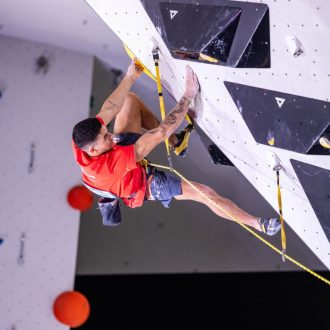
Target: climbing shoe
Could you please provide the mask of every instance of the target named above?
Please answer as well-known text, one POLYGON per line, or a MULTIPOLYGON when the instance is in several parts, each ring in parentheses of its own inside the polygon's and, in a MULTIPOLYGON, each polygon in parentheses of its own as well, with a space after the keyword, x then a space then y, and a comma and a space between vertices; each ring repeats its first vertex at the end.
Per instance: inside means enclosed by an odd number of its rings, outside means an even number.
POLYGON ((188 124, 180 133, 176 134, 175 135, 178 141, 175 146, 172 147, 172 149, 177 156, 183 157, 186 155, 188 148, 189 140, 191 132, 194 127, 193 124, 188 124))
POLYGON ((281 224, 279 219, 277 218, 261 218, 257 220, 260 226, 262 231, 266 234, 270 236, 275 235, 281 228, 281 224))
POLYGON ((325 148, 330 149, 330 136, 322 136, 319 140, 320 145, 325 148))

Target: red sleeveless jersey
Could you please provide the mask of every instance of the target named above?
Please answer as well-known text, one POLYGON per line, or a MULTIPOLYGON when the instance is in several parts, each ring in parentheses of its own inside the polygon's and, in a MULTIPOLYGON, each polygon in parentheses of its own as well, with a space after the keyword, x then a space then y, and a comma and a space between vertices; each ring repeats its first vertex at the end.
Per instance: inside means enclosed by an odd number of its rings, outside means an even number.
POLYGON ((116 145, 109 151, 99 156, 91 157, 85 152, 77 147, 72 140, 72 146, 75 159, 82 171, 82 178, 84 182, 93 187, 98 189, 107 191, 123 199, 124 203, 132 208, 141 206, 143 203, 146 191, 146 173, 144 167, 135 161, 134 145, 122 146, 116 145))

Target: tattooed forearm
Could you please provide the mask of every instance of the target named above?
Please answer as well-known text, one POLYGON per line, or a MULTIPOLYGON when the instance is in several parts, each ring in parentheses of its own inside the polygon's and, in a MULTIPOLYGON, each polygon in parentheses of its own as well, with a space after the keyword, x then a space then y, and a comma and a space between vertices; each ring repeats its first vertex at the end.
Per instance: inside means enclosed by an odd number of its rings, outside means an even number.
POLYGON ((164 127, 161 125, 160 124, 157 128, 147 131, 145 134, 153 135, 159 133, 163 134, 163 136, 166 132, 166 127, 164 127))
POLYGON ((151 135, 156 134, 158 129, 153 129, 148 131, 147 130, 146 134, 150 134, 151 135))
POLYGON ((182 104, 187 103, 188 107, 189 106, 191 102, 187 97, 183 96, 182 97, 179 102, 179 104, 182 104))
POLYGON ((162 123, 161 125, 163 125, 167 126, 175 124, 180 114, 187 110, 187 106, 189 106, 190 102, 187 98, 183 96, 178 103, 165 119, 162 123))
POLYGON ((181 123, 183 120, 186 113, 187 113, 190 102, 191 101, 187 98, 183 96, 174 108, 162 122, 159 126, 159 129, 161 129, 163 134, 167 135, 165 136, 170 136, 181 123))
POLYGON ((176 122, 177 118, 176 114, 172 113, 170 113, 166 118, 163 123, 163 124, 168 125, 172 125, 176 122))
POLYGON ((118 108, 119 108, 116 104, 112 102, 108 99, 107 102, 111 104, 113 107, 118 108))
POLYGON ((158 144, 167 139, 172 135, 182 122, 184 118, 188 111, 189 107, 190 100, 186 97, 182 97, 178 103, 174 108, 160 124, 155 128, 148 131, 139 138, 135 144, 135 153, 136 161, 140 160, 147 156, 158 144))

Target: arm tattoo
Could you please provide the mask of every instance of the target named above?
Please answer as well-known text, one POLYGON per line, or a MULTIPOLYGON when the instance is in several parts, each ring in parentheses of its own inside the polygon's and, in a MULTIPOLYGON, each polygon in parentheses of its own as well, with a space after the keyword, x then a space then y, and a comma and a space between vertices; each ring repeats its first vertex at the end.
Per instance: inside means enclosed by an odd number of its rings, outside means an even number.
POLYGON ((184 96, 180 99, 179 103, 184 104, 184 102, 187 102, 189 107, 190 103, 191 105, 191 101, 186 97, 184 96))
POLYGON ((148 134, 152 135, 156 133, 157 133, 157 129, 153 129, 148 131, 144 134, 148 134))
POLYGON ((189 99, 183 96, 178 103, 165 119, 161 125, 168 126, 175 124, 177 120, 177 115, 183 112, 184 110, 184 105, 187 101, 188 103, 188 107, 190 103, 189 99))
POLYGON ((135 152, 137 161, 143 159, 143 157, 147 156, 152 149, 158 144, 166 139, 173 133, 176 128, 182 121, 186 112, 190 102, 188 98, 182 97, 171 112, 167 116, 160 124, 159 126, 146 132, 145 135, 152 135, 147 140, 140 143, 136 143, 135 152))
POLYGON ((119 108, 117 105, 109 100, 106 101, 115 107, 118 108, 119 108))
POLYGON ((155 133, 160 133, 164 135, 167 134, 168 129, 177 122, 178 116, 180 114, 185 111, 184 106, 186 104, 184 103, 188 101, 188 106, 190 102, 188 98, 182 97, 175 107, 174 108, 168 115, 160 124, 159 126, 146 132, 145 134, 152 135, 157 134, 155 133))
POLYGON ((144 134, 148 134, 152 135, 157 133, 160 132, 164 134, 166 133, 166 128, 164 126, 160 125, 154 129, 148 131, 144 134))

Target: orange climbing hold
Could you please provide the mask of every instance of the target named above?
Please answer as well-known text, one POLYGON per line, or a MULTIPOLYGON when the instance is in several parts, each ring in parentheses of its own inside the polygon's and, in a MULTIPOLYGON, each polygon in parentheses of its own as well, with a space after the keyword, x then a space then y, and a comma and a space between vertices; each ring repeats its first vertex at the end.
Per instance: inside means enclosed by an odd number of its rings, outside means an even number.
POLYGON ((90 307, 89 303, 87 299, 84 295, 79 292, 75 291, 66 291, 59 295, 56 299, 53 306, 53 311, 55 316, 58 321, 62 323, 71 327, 78 327, 85 323, 88 318, 90 314, 90 307))
POLYGON ((85 187, 81 185, 72 188, 69 192, 67 196, 68 204, 69 202, 70 206, 81 211, 85 211, 89 209, 92 206, 93 202, 93 196, 91 192, 85 187))

